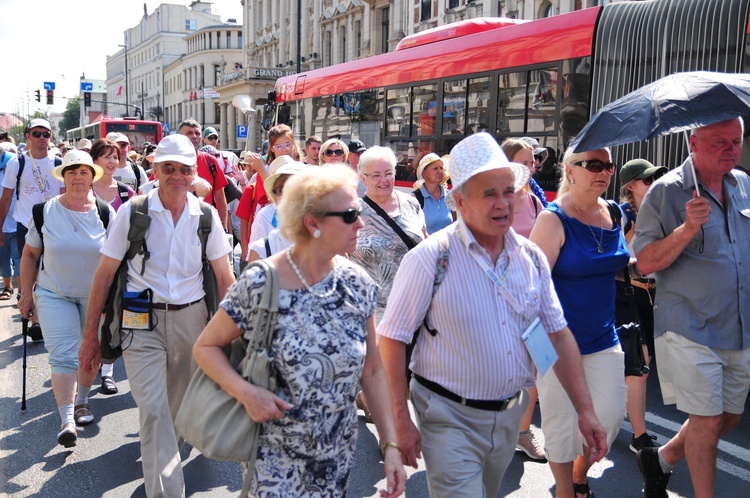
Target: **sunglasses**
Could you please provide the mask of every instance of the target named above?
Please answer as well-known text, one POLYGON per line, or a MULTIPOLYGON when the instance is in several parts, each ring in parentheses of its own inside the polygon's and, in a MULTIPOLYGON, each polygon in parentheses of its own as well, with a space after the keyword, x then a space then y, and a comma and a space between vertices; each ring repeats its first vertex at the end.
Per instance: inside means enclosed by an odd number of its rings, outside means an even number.
POLYGON ((334 149, 336 150, 331 149, 327 149, 324 154, 328 157, 337 156, 343 156, 344 154, 344 150, 342 149, 334 149))
POLYGON ((169 175, 175 174, 175 172, 179 172, 179 174, 183 176, 187 176, 193 174, 196 168, 192 167, 184 166, 177 168, 170 165, 160 166, 160 169, 164 174, 169 175))
POLYGON ((31 132, 31 134, 33 137, 38 139, 39 138, 43 136, 43 137, 48 139, 51 137, 51 133, 49 132, 45 132, 33 131, 35 132, 31 132))
POLYGON ((287 149, 291 149, 293 146, 293 142, 287 142, 289 143, 278 144, 274 145, 274 149, 277 151, 281 151, 287 149))
POLYGON ((641 179, 646 186, 650 186, 653 182, 657 180, 664 175, 664 172, 659 172, 647 178, 641 179))
POLYGON ((345 211, 339 212, 328 212, 324 213, 324 216, 336 216, 341 217, 346 224, 351 224, 355 223, 360 216, 362 211, 362 206, 356 209, 352 208, 345 211))
POLYGON ((211 141, 220 139, 219 138, 219 137, 215 135, 211 135, 213 136, 206 137, 206 140, 211 140, 211 141))
POLYGON ((615 164, 611 162, 603 162, 599 160, 593 159, 595 160, 586 160, 573 163, 574 166, 579 166, 584 168, 593 173, 599 173, 606 169, 608 173, 612 173, 615 167, 615 164))

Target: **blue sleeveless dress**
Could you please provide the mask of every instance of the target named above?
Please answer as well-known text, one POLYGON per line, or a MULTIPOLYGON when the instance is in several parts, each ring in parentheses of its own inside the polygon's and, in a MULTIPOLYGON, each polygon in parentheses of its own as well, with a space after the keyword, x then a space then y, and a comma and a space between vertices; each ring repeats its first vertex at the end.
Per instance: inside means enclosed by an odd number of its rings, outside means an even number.
POLYGON ((619 343, 615 330, 615 300, 616 292, 615 275, 628 265, 629 251, 620 227, 602 228, 587 225, 566 215, 556 202, 552 202, 546 207, 559 217, 564 228, 565 240, 555 265, 551 272, 554 285, 563 309, 565 318, 577 342, 581 354, 591 354, 613 347, 619 343), (598 251, 599 236, 604 250, 600 255, 598 251))

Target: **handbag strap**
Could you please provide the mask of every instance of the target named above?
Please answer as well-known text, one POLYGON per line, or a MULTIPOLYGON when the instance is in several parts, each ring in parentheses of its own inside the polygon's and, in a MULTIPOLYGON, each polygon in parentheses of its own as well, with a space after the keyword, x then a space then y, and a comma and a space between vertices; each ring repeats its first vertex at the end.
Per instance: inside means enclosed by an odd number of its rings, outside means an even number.
POLYGON ((409 251, 417 245, 392 218, 376 203, 366 195, 362 199, 387 223, 402 240, 406 245, 409 251))
POLYGON ((258 305, 258 311, 254 330, 258 339, 258 346, 262 348, 268 348, 271 340, 276 322, 276 317, 278 313, 279 297, 279 289, 278 275, 274 265, 267 260, 259 260, 252 263, 252 264, 260 267, 264 272, 266 276, 265 284, 258 305))
POLYGON ((635 290, 630 278, 628 268, 626 267, 623 272, 626 285, 624 291, 627 300, 629 304, 634 317, 637 317, 639 324, 640 322, 640 315, 637 308, 634 294, 635 290))

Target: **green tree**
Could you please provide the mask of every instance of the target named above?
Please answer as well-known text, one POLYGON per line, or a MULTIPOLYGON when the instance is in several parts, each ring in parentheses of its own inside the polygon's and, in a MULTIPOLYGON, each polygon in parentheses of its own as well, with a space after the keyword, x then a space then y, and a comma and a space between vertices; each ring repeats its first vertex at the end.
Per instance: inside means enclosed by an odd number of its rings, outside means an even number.
POLYGON ((66 131, 78 127, 80 124, 80 98, 70 98, 68 102, 62 118, 59 124, 60 132, 60 137, 64 139, 66 131))
MULTIPOLYGON (((24 133, 28 120, 21 125, 16 126, 11 128, 10 135, 13 136, 17 144, 26 141, 24 133)), ((41 118, 47 120, 49 119, 47 112, 41 110, 37 110, 29 117, 29 121, 36 118, 41 118)))

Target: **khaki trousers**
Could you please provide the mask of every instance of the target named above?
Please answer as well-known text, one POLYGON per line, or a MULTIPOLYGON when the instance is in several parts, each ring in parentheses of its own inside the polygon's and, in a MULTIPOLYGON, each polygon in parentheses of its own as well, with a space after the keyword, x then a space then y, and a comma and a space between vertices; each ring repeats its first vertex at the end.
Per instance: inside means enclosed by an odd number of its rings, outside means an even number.
MULTIPOLYGON (((185 496, 184 484, 177 436, 174 426, 174 419, 196 366, 192 356, 192 347, 207 323, 207 309, 203 301, 177 311, 152 310, 156 327, 151 331, 137 330, 133 332, 132 341, 124 352, 123 356, 132 394, 139 410, 141 454, 146 493, 149 498, 163 497, 174 498, 185 496)), ((126 337, 124 344, 129 344, 126 337)))

